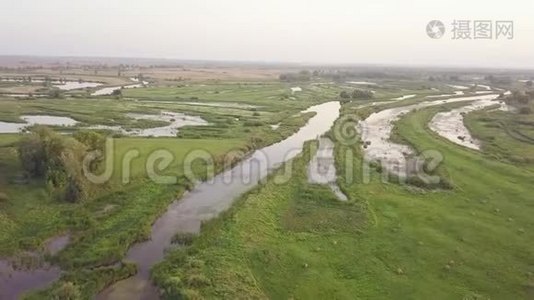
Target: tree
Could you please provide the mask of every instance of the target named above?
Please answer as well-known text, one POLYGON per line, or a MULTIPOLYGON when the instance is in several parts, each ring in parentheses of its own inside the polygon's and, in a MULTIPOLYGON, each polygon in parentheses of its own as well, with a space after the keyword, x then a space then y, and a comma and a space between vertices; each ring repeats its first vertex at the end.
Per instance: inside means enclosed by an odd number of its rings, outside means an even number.
POLYGON ((53 89, 51 90, 50 90, 48 94, 50 98, 59 99, 59 98, 63 98, 63 92, 58 89, 53 89))
POLYGON ((45 164, 46 157, 44 147, 42 142, 40 138, 36 135, 25 136, 18 144, 18 150, 21 163, 24 170, 32 177, 41 177, 45 175, 46 169, 46 162, 45 164))
POLYGON ((347 91, 341 91, 340 94, 340 98, 345 99, 349 99, 351 97, 347 91))
POLYGON ((44 78, 43 85, 45 87, 49 87, 51 84, 51 80, 49 76, 47 76, 44 78))
POLYGON ((58 300, 76 300, 83 299, 83 298, 79 289, 76 285, 71 282, 64 282, 64 283, 57 287, 53 290, 51 299, 58 300))
POLYGON ((519 110, 519 113, 522 114, 527 115, 532 113, 532 111, 530 107, 526 106, 523 107, 522 106, 519 110))
POLYGON ((122 89, 115 89, 114 91, 113 89, 112 96, 114 96, 118 98, 122 97, 122 89))
POLYGON ((360 99, 364 100, 373 98, 374 96, 372 92, 368 90, 364 90, 356 89, 352 92, 352 95, 351 95, 353 99, 360 99))
POLYGON ((33 177, 45 179, 50 192, 65 201, 72 202, 82 201, 87 198, 89 191, 89 184, 82 173, 82 165, 83 159, 87 151, 87 147, 75 139, 58 134, 45 127, 37 127, 31 134, 23 139, 18 145, 19 157, 26 172, 33 177))
POLYGON ((88 151, 100 150, 101 151, 103 150, 105 143, 105 137, 97 132, 90 130, 81 130, 73 134, 73 138, 85 145, 88 149, 88 151))

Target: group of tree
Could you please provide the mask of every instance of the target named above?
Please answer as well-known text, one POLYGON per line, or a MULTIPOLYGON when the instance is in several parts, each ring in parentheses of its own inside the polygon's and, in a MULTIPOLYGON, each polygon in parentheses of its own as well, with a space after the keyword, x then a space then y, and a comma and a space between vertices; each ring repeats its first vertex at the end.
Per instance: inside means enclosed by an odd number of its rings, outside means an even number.
MULTIPOLYGON (((104 137, 94 132, 80 132, 71 137, 59 134, 46 127, 39 126, 35 128, 19 142, 18 149, 20 159, 23 168, 28 176, 34 178, 44 179, 47 185, 48 191, 54 196, 64 201, 71 202, 79 202, 87 199, 91 193, 92 188, 90 183, 83 174, 83 160, 89 151, 103 149, 105 141, 104 137)), ((89 168, 97 169, 96 163, 89 168)))
POLYGON ((119 88, 121 89, 116 89, 112 91, 111 95, 117 98, 121 98, 122 96, 122 91, 123 87, 119 88))
POLYGON ((373 92, 369 90, 355 89, 350 93, 346 91, 341 91, 339 96, 343 99, 365 100, 372 99, 374 96, 373 92))
POLYGON ((508 76, 504 76, 486 75, 484 79, 493 85, 507 85, 512 83, 512 79, 508 76))
POLYGON ((532 107, 534 104, 534 91, 513 91, 511 95, 504 98, 507 104, 517 108, 520 114, 528 114, 532 113, 532 107))
POLYGON ((48 97, 52 99, 60 99, 64 97, 64 94, 62 90, 56 89, 50 89, 48 92, 48 97))
POLYGON ((279 79, 280 81, 289 82, 296 82, 309 81, 312 79, 313 73, 307 70, 302 70, 302 71, 294 73, 284 73, 279 75, 279 79))

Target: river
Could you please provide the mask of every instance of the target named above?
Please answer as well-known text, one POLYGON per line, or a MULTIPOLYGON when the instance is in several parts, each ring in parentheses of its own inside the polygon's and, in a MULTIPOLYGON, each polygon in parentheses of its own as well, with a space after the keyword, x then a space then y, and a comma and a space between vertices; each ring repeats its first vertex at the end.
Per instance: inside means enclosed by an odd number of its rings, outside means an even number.
MULTIPOLYGON (((171 204, 168 209, 152 226, 151 238, 147 241, 132 246, 126 255, 126 260, 136 263, 138 267, 138 273, 134 276, 113 285, 98 295, 97 299, 153 299, 158 298, 158 290, 150 283, 149 272, 151 267, 163 259, 167 248, 171 245, 173 236, 179 232, 186 232, 199 233, 202 222, 213 218, 229 208, 235 199, 258 184, 260 180, 265 178, 272 170, 301 153, 305 142, 314 139, 328 131, 339 116, 340 102, 333 101, 313 106, 303 111, 317 113, 308 122, 294 134, 284 140, 256 151, 234 167, 217 175, 211 180, 198 184, 193 190, 171 204)), ((9 277, 5 278, 6 287, 5 294, 6 299, 16 298, 20 293, 44 287, 60 277, 61 271, 56 267, 45 264, 42 269, 22 270, 16 270, 6 261, 0 261, 0 269, 9 273, 9 277)))

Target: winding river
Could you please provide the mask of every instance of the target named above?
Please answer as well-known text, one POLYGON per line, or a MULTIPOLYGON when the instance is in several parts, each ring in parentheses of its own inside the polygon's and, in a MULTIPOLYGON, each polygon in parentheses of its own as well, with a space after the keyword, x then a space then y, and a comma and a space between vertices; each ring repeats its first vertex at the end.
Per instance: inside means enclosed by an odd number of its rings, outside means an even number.
MULTIPOLYGON (((273 170, 302 152, 304 142, 319 137, 328 131, 339 116, 340 103, 334 101, 313 106, 302 112, 316 112, 315 116, 297 132, 284 140, 256 151, 233 168, 219 174, 212 179, 198 184, 192 191, 170 204, 167 210, 153 225, 150 240, 132 246, 126 256, 126 260, 136 263, 138 267, 138 273, 134 276, 110 286, 98 295, 96 299, 158 299, 158 289, 150 283, 150 267, 163 260, 166 250, 172 247, 172 240, 177 232, 199 233, 202 222, 216 217, 231 206, 234 200, 255 186, 273 170)), ((390 138, 394 123, 403 115, 415 109, 461 101, 476 101, 484 106, 498 103, 493 101, 499 95, 491 94, 422 102, 411 105, 383 110, 373 114, 359 124, 362 139, 367 145, 364 151, 366 160, 380 160, 384 168, 399 175, 406 175, 406 157, 414 153, 410 147, 392 142, 390 138)), ((52 266, 47 266, 48 270, 16 271, 17 283, 21 288, 17 291, 24 291, 45 286, 59 277, 60 271, 52 266)), ((327 140, 322 143, 324 149, 331 148, 327 140)))
POLYGON ((158 293, 149 280, 149 272, 151 267, 164 258, 165 250, 171 245, 173 236, 179 232, 199 233, 202 222, 213 218, 229 208, 235 199, 255 186, 274 169, 302 152, 304 142, 315 138, 327 132, 339 116, 340 102, 328 102, 314 106, 302 112, 316 112, 315 116, 296 133, 284 140, 256 151, 249 157, 231 169, 219 174, 209 181, 198 184, 192 191, 170 205, 168 209, 153 225, 150 240, 135 245, 128 251, 126 259, 137 264, 139 272, 134 276, 119 282, 99 294, 98 299, 153 299, 157 298, 158 293))
POLYGON ((401 177, 407 177, 411 170, 412 162, 409 158, 416 154, 409 146, 396 143, 390 140, 394 124, 403 115, 415 109, 455 102, 470 101, 488 101, 488 103, 499 104, 493 101, 498 98, 497 94, 487 94, 474 96, 452 98, 435 101, 426 101, 411 105, 386 109, 372 114, 358 125, 358 129, 365 144, 364 151, 365 161, 379 161, 383 169, 391 173, 401 177))
POLYGON ((475 150, 480 150, 481 143, 473 137, 467 128, 464 123, 464 115, 468 113, 498 104, 501 104, 500 110, 507 110, 506 104, 502 103, 497 103, 491 99, 485 99, 483 100, 476 101, 471 104, 455 109, 449 110, 451 111, 437 113, 433 118, 429 124, 429 128, 443 137, 459 145, 475 150))

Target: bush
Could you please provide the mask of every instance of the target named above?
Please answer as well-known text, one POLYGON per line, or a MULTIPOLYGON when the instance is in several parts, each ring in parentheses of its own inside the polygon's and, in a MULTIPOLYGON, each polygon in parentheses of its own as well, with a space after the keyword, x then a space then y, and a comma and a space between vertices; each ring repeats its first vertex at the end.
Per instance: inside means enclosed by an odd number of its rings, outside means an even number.
POLYGON ((36 135, 31 135, 23 138, 19 143, 18 148, 19 156, 23 169, 32 177, 40 177, 45 175, 46 169, 46 156, 44 146, 40 138, 36 135))
POLYGON ((65 282, 60 286, 53 291, 52 296, 51 298, 55 300, 75 300, 82 299, 81 293, 78 287, 71 282, 65 282))
POLYGON ((45 127, 37 127, 35 132, 21 141, 18 148, 19 156, 25 171, 32 177, 40 177, 46 180, 50 192, 69 202, 75 202, 86 199, 88 192, 88 183, 82 174, 82 162, 87 150, 86 146, 74 139, 57 134, 45 127))
POLYGON ((259 121, 245 121, 244 124, 244 126, 249 127, 256 127, 263 126, 264 124, 263 122, 259 121))
POLYGON ((210 282, 208 278, 203 275, 199 274, 192 274, 188 276, 186 281, 188 286, 193 287, 201 287, 205 286, 210 285, 210 282))
POLYGON ((9 201, 9 197, 7 196, 8 195, 2 192, 0 192, 0 202, 5 202, 9 201))
POLYGON ((176 276, 173 276, 168 278, 163 282, 162 287, 163 290, 165 295, 172 299, 173 298, 177 298, 177 295, 180 295, 182 292, 183 284, 180 278, 176 276))
POLYGON ((522 114, 526 114, 524 115, 530 114, 532 113, 532 109, 529 107, 522 107, 519 109, 519 113, 522 114))
POLYGON ((368 90, 365 90, 355 89, 352 93, 351 97, 354 99, 361 99, 365 100, 368 99, 372 99, 374 96, 372 92, 368 90))
POLYGON ((58 99, 63 98, 63 93, 62 91, 57 89, 55 89, 51 90, 48 94, 49 98, 58 99))
POLYGON ((76 140, 88 147, 87 151, 99 150, 103 151, 105 144, 105 137, 97 132, 96 131, 88 130, 81 130, 72 135, 76 140))
POLYGON ((253 145, 253 147, 256 147, 257 145, 261 145, 264 141, 262 137, 254 135, 249 138, 249 143, 253 145))
POLYGON ((453 188, 453 187, 452 183, 442 177, 440 177, 440 179, 438 183, 429 183, 422 179, 417 176, 411 176, 406 179, 406 183, 413 186, 426 189, 442 189, 449 190, 453 188))
POLYGON ((348 99, 350 98, 350 94, 349 93, 345 91, 341 91, 340 94, 340 98, 344 99, 348 99))
POLYGON ((196 236, 195 234, 191 233, 187 233, 183 232, 185 233, 177 233, 173 238, 173 243, 177 243, 181 245, 188 246, 192 244, 196 236))
POLYGON ((87 198, 87 191, 88 189, 80 179, 72 176, 73 177, 69 177, 66 186, 64 194, 64 200, 72 203, 84 200, 87 198))
POLYGON ((200 293, 195 290, 189 289, 184 289, 182 292, 181 296, 183 299, 192 300, 197 300, 204 299, 200 294, 200 293))
POLYGON ((118 98, 122 97, 122 90, 120 89, 116 89, 115 91, 114 89, 111 95, 115 97, 120 97, 118 98))

